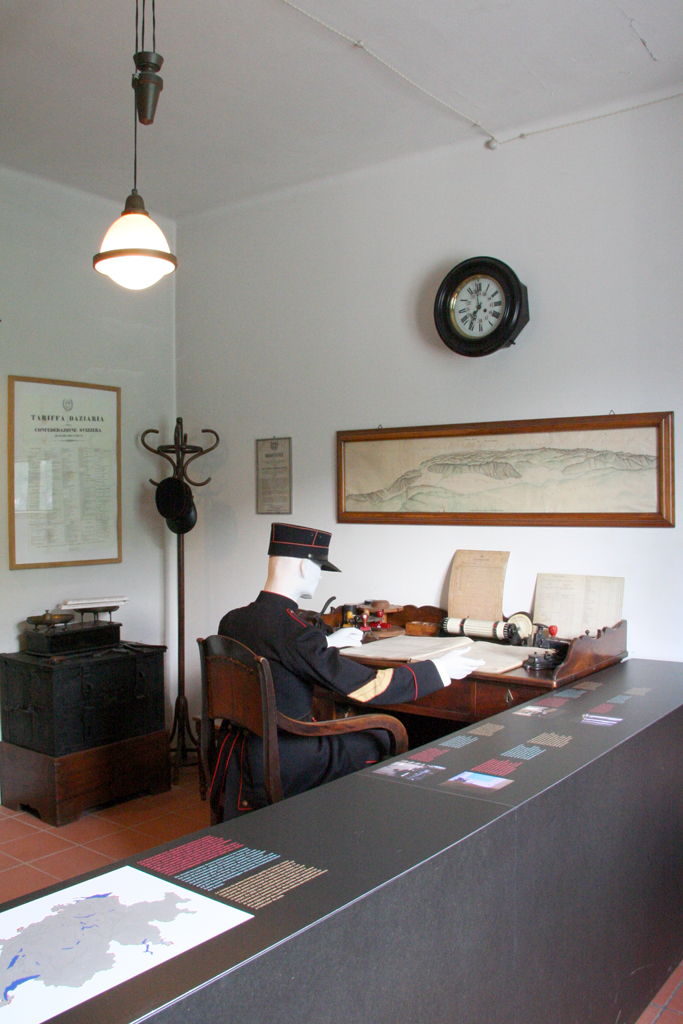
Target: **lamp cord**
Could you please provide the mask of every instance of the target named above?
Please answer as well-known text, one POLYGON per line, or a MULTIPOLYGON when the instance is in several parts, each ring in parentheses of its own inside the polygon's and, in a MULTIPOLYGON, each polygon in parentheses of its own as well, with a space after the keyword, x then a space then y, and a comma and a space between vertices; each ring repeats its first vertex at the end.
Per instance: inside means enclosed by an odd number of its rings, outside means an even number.
POLYGON ((135 91, 134 92, 134 180, 133 191, 137 193, 137 125, 138 121, 137 112, 137 101, 135 91))
POLYGON ((301 7, 293 0, 281 0, 282 3, 341 38, 349 42, 413 87, 437 103, 489 136, 486 145, 495 150, 499 145, 528 138, 535 135, 584 124, 597 120, 641 109, 648 106, 683 97, 681 92, 600 114, 593 115, 579 120, 561 123, 527 131, 506 139, 500 139, 481 123, 423 87, 366 45, 362 40, 358 40, 301 7))
MULTIPOLYGON (((139 0, 136 0, 135 27, 135 53, 144 51, 145 41, 146 5, 147 0, 142 0, 142 13, 141 38, 139 38, 139 0)), ((152 50, 156 52, 156 21, 155 0, 152 0, 152 50)))
MULTIPOLYGON (((134 90, 134 180, 133 191, 137 193, 137 124, 138 120, 137 113, 137 97, 136 90, 134 90)), ((135 15, 135 53, 140 52, 138 34, 139 12, 139 0, 136 0, 135 15)), ((144 0, 143 1, 143 20, 142 33, 144 46, 144 0)), ((136 78, 138 73, 136 69, 136 78)))
POLYGON ((493 141, 497 143, 498 141, 494 133, 488 129, 479 121, 474 119, 465 113, 426 89, 370 48, 361 40, 355 39, 322 19, 298 6, 293 0, 282 0, 283 3, 314 22, 320 25, 332 33, 351 43, 394 74, 441 106, 454 113, 474 127, 479 129, 493 141))
MULTIPOLYGON (((146 0, 142 0, 142 14, 141 37, 139 33, 140 14, 139 7, 139 0, 136 0, 135 15, 135 54, 144 51, 145 41, 145 22, 146 0)), ((137 97, 134 90, 134 180, 133 191, 137 193, 137 128, 138 124, 137 103, 137 97)), ((155 0, 152 0, 152 50, 156 52, 156 21, 155 0)), ((138 77, 139 73, 137 71, 134 77, 138 77)))

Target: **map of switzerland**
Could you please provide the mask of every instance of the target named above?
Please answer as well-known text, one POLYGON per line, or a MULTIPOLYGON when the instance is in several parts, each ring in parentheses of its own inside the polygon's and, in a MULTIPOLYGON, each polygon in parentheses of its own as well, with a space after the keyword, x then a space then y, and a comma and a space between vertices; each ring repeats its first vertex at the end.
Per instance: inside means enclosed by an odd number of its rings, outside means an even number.
POLYGON ((134 868, 125 867, 0 913, 0 1024, 41 1024, 51 1017, 249 919, 252 915, 216 902, 173 883, 162 881, 134 868))
POLYGON ((30 925, 14 938, 4 943, 0 955, 0 973, 3 989, 0 999, 0 1010, 9 1003, 16 988, 26 982, 39 979, 45 986, 64 986, 79 987, 102 971, 108 971, 114 966, 115 956, 110 949, 111 942, 136 946, 148 953, 153 945, 166 944, 157 925, 150 921, 151 916, 158 922, 174 921, 179 913, 187 913, 174 895, 166 894, 162 901, 126 907, 112 892, 90 895, 75 903, 57 904, 52 909, 52 916, 30 925))

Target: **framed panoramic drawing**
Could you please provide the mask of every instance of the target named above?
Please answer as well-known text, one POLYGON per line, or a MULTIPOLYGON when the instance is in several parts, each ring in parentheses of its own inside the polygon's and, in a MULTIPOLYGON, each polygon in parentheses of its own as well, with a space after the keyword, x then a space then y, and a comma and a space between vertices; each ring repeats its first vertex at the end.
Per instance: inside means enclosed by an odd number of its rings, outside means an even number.
POLYGON ((674 527, 673 412, 648 413, 338 432, 337 439, 339 522, 374 523, 549 526, 674 527))
POLYGON ((16 569, 121 562, 120 388, 26 377, 10 376, 8 403, 10 569, 16 569))

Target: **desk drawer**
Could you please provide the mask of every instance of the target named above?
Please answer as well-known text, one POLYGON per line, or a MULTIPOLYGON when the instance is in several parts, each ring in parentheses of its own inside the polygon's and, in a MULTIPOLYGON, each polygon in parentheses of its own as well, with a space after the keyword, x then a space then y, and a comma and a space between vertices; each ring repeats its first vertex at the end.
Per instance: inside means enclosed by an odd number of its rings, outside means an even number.
MULTIPOLYGON (((402 705, 406 710, 415 709, 428 709, 438 717, 461 716, 473 716, 475 709, 475 689, 470 677, 463 680, 453 680, 450 686, 439 690, 419 699, 412 704, 402 705)), ((390 710, 389 705, 386 710, 390 710)))
POLYGON ((535 687, 510 684, 502 681, 498 683, 475 681, 473 685, 474 691, 474 716, 477 720, 489 717, 545 694, 548 690, 535 687))

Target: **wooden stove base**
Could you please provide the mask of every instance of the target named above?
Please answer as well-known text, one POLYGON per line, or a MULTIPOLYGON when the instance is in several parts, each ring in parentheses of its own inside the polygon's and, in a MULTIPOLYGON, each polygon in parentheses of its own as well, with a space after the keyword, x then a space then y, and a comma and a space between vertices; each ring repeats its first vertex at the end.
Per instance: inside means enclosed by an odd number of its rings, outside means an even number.
POLYGON ((170 770, 168 732, 161 731, 55 758, 5 742, 0 742, 0 783, 2 805, 14 810, 28 809, 38 814, 43 821, 58 826, 74 821, 88 808, 124 799, 142 792, 159 793, 170 789, 170 770))

